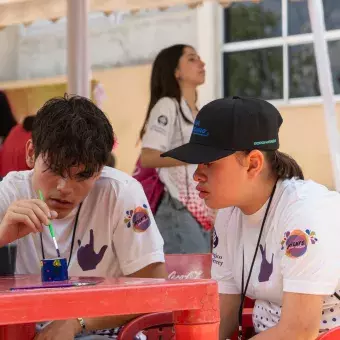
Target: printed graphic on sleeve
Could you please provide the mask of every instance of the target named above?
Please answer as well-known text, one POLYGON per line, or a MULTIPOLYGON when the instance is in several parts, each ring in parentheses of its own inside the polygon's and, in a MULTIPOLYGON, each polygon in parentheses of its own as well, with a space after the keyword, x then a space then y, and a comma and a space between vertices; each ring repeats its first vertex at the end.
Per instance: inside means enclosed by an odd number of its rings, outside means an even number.
POLYGON ((168 123, 168 118, 166 116, 162 115, 157 118, 159 119, 157 119, 159 124, 163 126, 166 126, 168 123))
POLYGON ((286 249, 285 255, 292 258, 297 258, 302 256, 306 253, 310 240, 311 244, 315 244, 318 240, 314 231, 307 229, 304 231, 297 229, 285 232, 284 238, 281 242, 281 250, 286 249))
POLYGON ((134 231, 137 232, 145 232, 151 224, 151 221, 149 216, 147 204, 146 206, 144 203, 142 207, 138 207, 134 210, 132 210, 126 211, 126 216, 124 220, 124 222, 127 226, 129 229, 132 225, 134 231))
POLYGON ((103 245, 100 250, 97 254, 94 249, 94 236, 93 229, 90 229, 90 236, 89 243, 84 246, 81 246, 81 240, 78 240, 78 243, 79 247, 77 253, 77 257, 79 265, 82 269, 83 271, 87 271, 96 269, 97 265, 101 262, 108 247, 107 245, 103 245))
POLYGON ((259 276, 258 278, 259 282, 265 282, 269 281, 270 277, 273 272, 273 262, 274 254, 272 254, 271 261, 269 263, 266 257, 266 246, 265 244, 264 249, 262 245, 260 245, 260 250, 262 258, 259 276))

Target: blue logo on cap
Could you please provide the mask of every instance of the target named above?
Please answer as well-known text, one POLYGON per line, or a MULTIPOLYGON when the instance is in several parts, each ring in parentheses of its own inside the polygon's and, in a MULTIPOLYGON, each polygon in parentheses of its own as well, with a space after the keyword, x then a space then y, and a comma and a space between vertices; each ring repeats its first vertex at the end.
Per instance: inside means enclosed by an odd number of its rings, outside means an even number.
POLYGON ((193 131, 192 134, 195 135, 201 136, 204 137, 208 137, 209 135, 209 131, 208 133, 207 129, 203 128, 200 127, 200 122, 199 120, 195 120, 194 125, 193 131))

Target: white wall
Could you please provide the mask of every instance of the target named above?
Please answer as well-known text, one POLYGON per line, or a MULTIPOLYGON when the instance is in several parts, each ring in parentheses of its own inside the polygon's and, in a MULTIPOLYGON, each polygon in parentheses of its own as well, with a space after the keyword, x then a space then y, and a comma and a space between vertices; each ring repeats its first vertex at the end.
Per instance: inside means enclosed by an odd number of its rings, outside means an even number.
MULTIPOLYGON (((160 49, 169 45, 177 43, 186 43, 196 46, 197 42, 196 25, 196 11, 185 8, 163 12, 132 15, 127 15, 117 20, 117 16, 106 17, 102 14, 98 14, 89 19, 91 62, 93 69, 99 69, 130 65, 149 63, 160 49)), ((56 23, 37 23, 25 29, 20 39, 18 77, 20 79, 38 78, 66 74, 66 20, 63 19, 56 23)))
POLYGON ((17 78, 18 66, 18 53, 20 34, 20 26, 12 26, 4 28, 0 32, 0 62, 1 66, 0 73, 0 81, 5 81, 15 79, 17 78))

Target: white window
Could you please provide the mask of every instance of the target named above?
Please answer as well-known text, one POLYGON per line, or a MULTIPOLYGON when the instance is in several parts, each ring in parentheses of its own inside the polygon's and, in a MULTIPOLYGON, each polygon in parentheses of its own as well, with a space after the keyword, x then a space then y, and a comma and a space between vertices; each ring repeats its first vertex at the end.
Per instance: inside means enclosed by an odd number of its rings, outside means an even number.
MULTIPOLYGON (((307 0, 296 2, 289 0, 266 0, 259 3, 235 3, 224 10, 223 17, 222 71, 223 75, 222 94, 226 96, 237 95, 260 97, 264 99, 285 103, 306 101, 310 102, 319 100, 320 92, 314 52, 313 40, 307 4, 307 0)), ((340 96, 340 0, 323 0, 325 17, 326 31, 325 37, 327 40, 329 49, 335 94, 340 96)))

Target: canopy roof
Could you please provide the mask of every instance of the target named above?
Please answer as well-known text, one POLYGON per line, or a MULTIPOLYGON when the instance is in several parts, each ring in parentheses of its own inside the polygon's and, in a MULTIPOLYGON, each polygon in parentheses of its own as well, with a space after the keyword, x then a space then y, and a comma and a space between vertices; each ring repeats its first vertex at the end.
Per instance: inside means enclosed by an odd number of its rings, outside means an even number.
MULTIPOLYGON (((0 27, 23 23, 28 24, 37 20, 56 20, 62 17, 65 17, 67 13, 67 0, 0 0, 0 27)), ((186 4, 191 7, 195 7, 208 0, 124 0, 90 0, 90 12, 101 12, 110 13, 114 11, 136 11, 144 9, 164 9, 173 6, 186 4)), ((223 5, 227 5, 233 2, 242 2, 247 1, 260 2, 257 0, 218 0, 223 5)))

